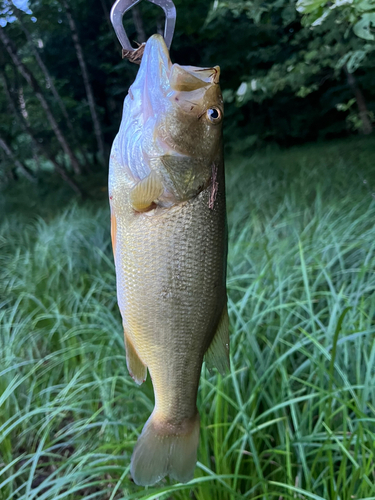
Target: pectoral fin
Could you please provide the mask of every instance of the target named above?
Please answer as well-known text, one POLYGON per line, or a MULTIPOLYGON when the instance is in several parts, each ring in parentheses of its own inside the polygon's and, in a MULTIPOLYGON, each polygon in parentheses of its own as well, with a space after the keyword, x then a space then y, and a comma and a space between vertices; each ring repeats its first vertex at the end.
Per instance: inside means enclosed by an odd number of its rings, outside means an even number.
POLYGON ((213 367, 216 367, 219 372, 223 375, 227 373, 230 367, 229 358, 229 319, 226 304, 222 314, 214 337, 205 355, 205 359, 207 367, 211 372, 213 367))
POLYGON ((124 333, 126 354, 126 359, 128 370, 131 376, 138 385, 140 385, 146 380, 147 372, 147 367, 143 364, 138 355, 132 343, 127 337, 126 333, 124 333))
POLYGON ((153 204, 163 192, 164 188, 161 180, 159 176, 156 172, 152 171, 146 178, 145 178, 138 182, 134 188, 130 192, 130 201, 133 208, 137 211, 141 212, 146 211, 151 208, 153 204))

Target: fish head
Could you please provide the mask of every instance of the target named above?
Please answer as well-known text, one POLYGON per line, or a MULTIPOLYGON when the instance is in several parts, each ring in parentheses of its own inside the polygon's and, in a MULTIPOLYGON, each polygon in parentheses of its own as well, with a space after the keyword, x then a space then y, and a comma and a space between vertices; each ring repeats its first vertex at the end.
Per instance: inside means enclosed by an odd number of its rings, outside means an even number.
POLYGON ((219 84, 220 70, 218 66, 211 68, 200 68, 189 66, 181 66, 177 64, 172 64, 169 80, 170 90, 167 96, 170 112, 162 117, 167 143, 171 144, 173 148, 182 153, 212 161, 221 139, 224 110, 223 101, 219 84))
POLYGON ((130 189, 137 182, 149 176, 151 171, 155 171, 163 181, 164 194, 158 198, 160 206, 168 206, 172 203, 186 200, 196 195, 210 184, 212 173, 212 167, 221 154, 222 125, 224 112, 222 95, 219 84, 220 67, 202 68, 172 64, 168 49, 162 36, 154 35, 147 41, 138 74, 125 100, 120 130, 114 142, 111 157, 112 173, 109 179, 124 179, 130 189))
POLYGON ((204 68, 172 64, 167 47, 162 36, 154 35, 147 41, 139 72, 131 90, 144 131, 143 144, 148 151, 152 149, 151 144, 147 145, 147 141, 158 144, 160 155, 174 153, 191 156, 193 158, 204 158, 210 163, 217 152, 222 134, 222 124, 224 112, 222 95, 219 84, 220 72, 220 67, 204 68), (152 128, 152 133, 147 132, 148 128, 152 128))

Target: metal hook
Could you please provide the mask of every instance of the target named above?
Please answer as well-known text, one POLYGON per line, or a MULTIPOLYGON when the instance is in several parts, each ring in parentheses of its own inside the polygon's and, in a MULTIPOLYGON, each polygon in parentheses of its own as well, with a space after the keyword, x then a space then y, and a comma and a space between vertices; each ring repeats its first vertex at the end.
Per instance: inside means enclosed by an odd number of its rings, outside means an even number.
MULTIPOLYGON (((140 2, 142 0, 116 0, 111 10, 110 17, 116 34, 124 50, 124 51, 133 52, 137 50, 132 47, 124 29, 122 21, 123 15, 132 7, 140 2)), ((165 11, 166 19, 164 35, 165 42, 169 50, 171 45, 175 28, 176 20, 176 9, 172 0, 147 0, 161 7, 165 11)))

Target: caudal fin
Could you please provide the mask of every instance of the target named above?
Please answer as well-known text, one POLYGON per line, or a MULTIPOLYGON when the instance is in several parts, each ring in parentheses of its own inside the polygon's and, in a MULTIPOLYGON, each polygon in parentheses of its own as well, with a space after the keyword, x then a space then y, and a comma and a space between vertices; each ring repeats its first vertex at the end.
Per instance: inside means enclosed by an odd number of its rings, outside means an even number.
POLYGON ((135 483, 142 486, 153 485, 169 474, 171 478, 175 479, 180 482, 186 483, 193 478, 197 457, 197 450, 199 439, 199 435, 200 421, 198 413, 191 419, 186 421, 181 425, 177 426, 168 422, 162 422, 153 413, 145 425, 133 452, 131 463, 131 474, 135 483))

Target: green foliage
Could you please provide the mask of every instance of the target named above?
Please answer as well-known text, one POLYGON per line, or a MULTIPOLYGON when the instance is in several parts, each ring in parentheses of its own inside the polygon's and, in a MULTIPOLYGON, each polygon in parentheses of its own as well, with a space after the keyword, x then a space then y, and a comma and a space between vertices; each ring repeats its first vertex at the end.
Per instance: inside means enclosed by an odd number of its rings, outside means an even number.
MULTIPOLYGON (((346 118, 349 127, 354 130, 359 130, 362 126, 362 122, 360 117, 356 109, 355 102, 357 101, 353 98, 346 103, 340 103, 335 106, 339 111, 348 112, 346 118)), ((375 117, 373 112, 368 113, 368 118, 371 123, 375 123, 375 117)))
POLYGON ((297 10, 304 15, 303 21, 306 26, 316 26, 321 24, 330 17, 336 17, 336 22, 345 23, 353 28, 353 32, 360 38, 367 40, 375 41, 375 36, 372 28, 375 28, 375 3, 371 0, 336 0, 332 1, 310 0, 297 0, 297 10))
MULTIPOLYGON (((340 79, 340 70, 346 65, 350 73, 367 64, 367 59, 375 49, 375 45, 367 42, 373 38, 362 36, 363 40, 358 39, 354 34, 358 31, 358 23, 353 21, 353 17, 348 15, 345 17, 341 8, 337 8, 341 3, 346 5, 352 2, 325 2, 314 0, 300 0, 296 3, 286 0, 277 2, 260 3, 251 1, 243 2, 215 2, 209 18, 213 19, 218 16, 225 16, 229 10, 236 18, 244 13, 258 29, 265 29, 276 32, 277 28, 285 28, 278 41, 278 50, 274 57, 274 63, 269 67, 264 65, 258 70, 252 71, 251 78, 245 79, 236 92, 228 91, 229 99, 241 105, 250 100, 262 101, 290 89, 296 96, 304 98, 319 88, 318 82, 328 71, 330 79, 340 79), (305 14, 302 18, 292 10, 295 6, 299 12, 305 14)), ((362 17, 360 23, 372 18, 373 13, 363 13, 364 4, 356 7, 362 17)), ((263 63, 268 60, 263 57, 263 63)))
POLYGON ((0 233, 1 358, 0 385, 0 500, 115 499, 233 500, 245 498, 269 500, 302 498, 315 500, 373 498, 375 419, 374 365, 375 261, 375 208, 374 145, 372 140, 350 141, 344 143, 317 145, 282 152, 274 151, 258 153, 246 158, 233 156, 228 163, 228 201, 230 234, 228 282, 231 329, 231 372, 224 379, 203 370, 197 405, 202 416, 199 460, 194 480, 186 485, 163 483, 147 490, 135 486, 129 478, 129 459, 137 438, 154 405, 150 380, 141 387, 135 386, 126 369, 120 317, 116 303, 114 267, 110 247, 108 206, 102 202, 64 205, 65 194, 58 200, 40 198, 42 217, 31 216, 26 193, 7 191, 0 233), (22 198, 26 213, 20 216, 22 198))

